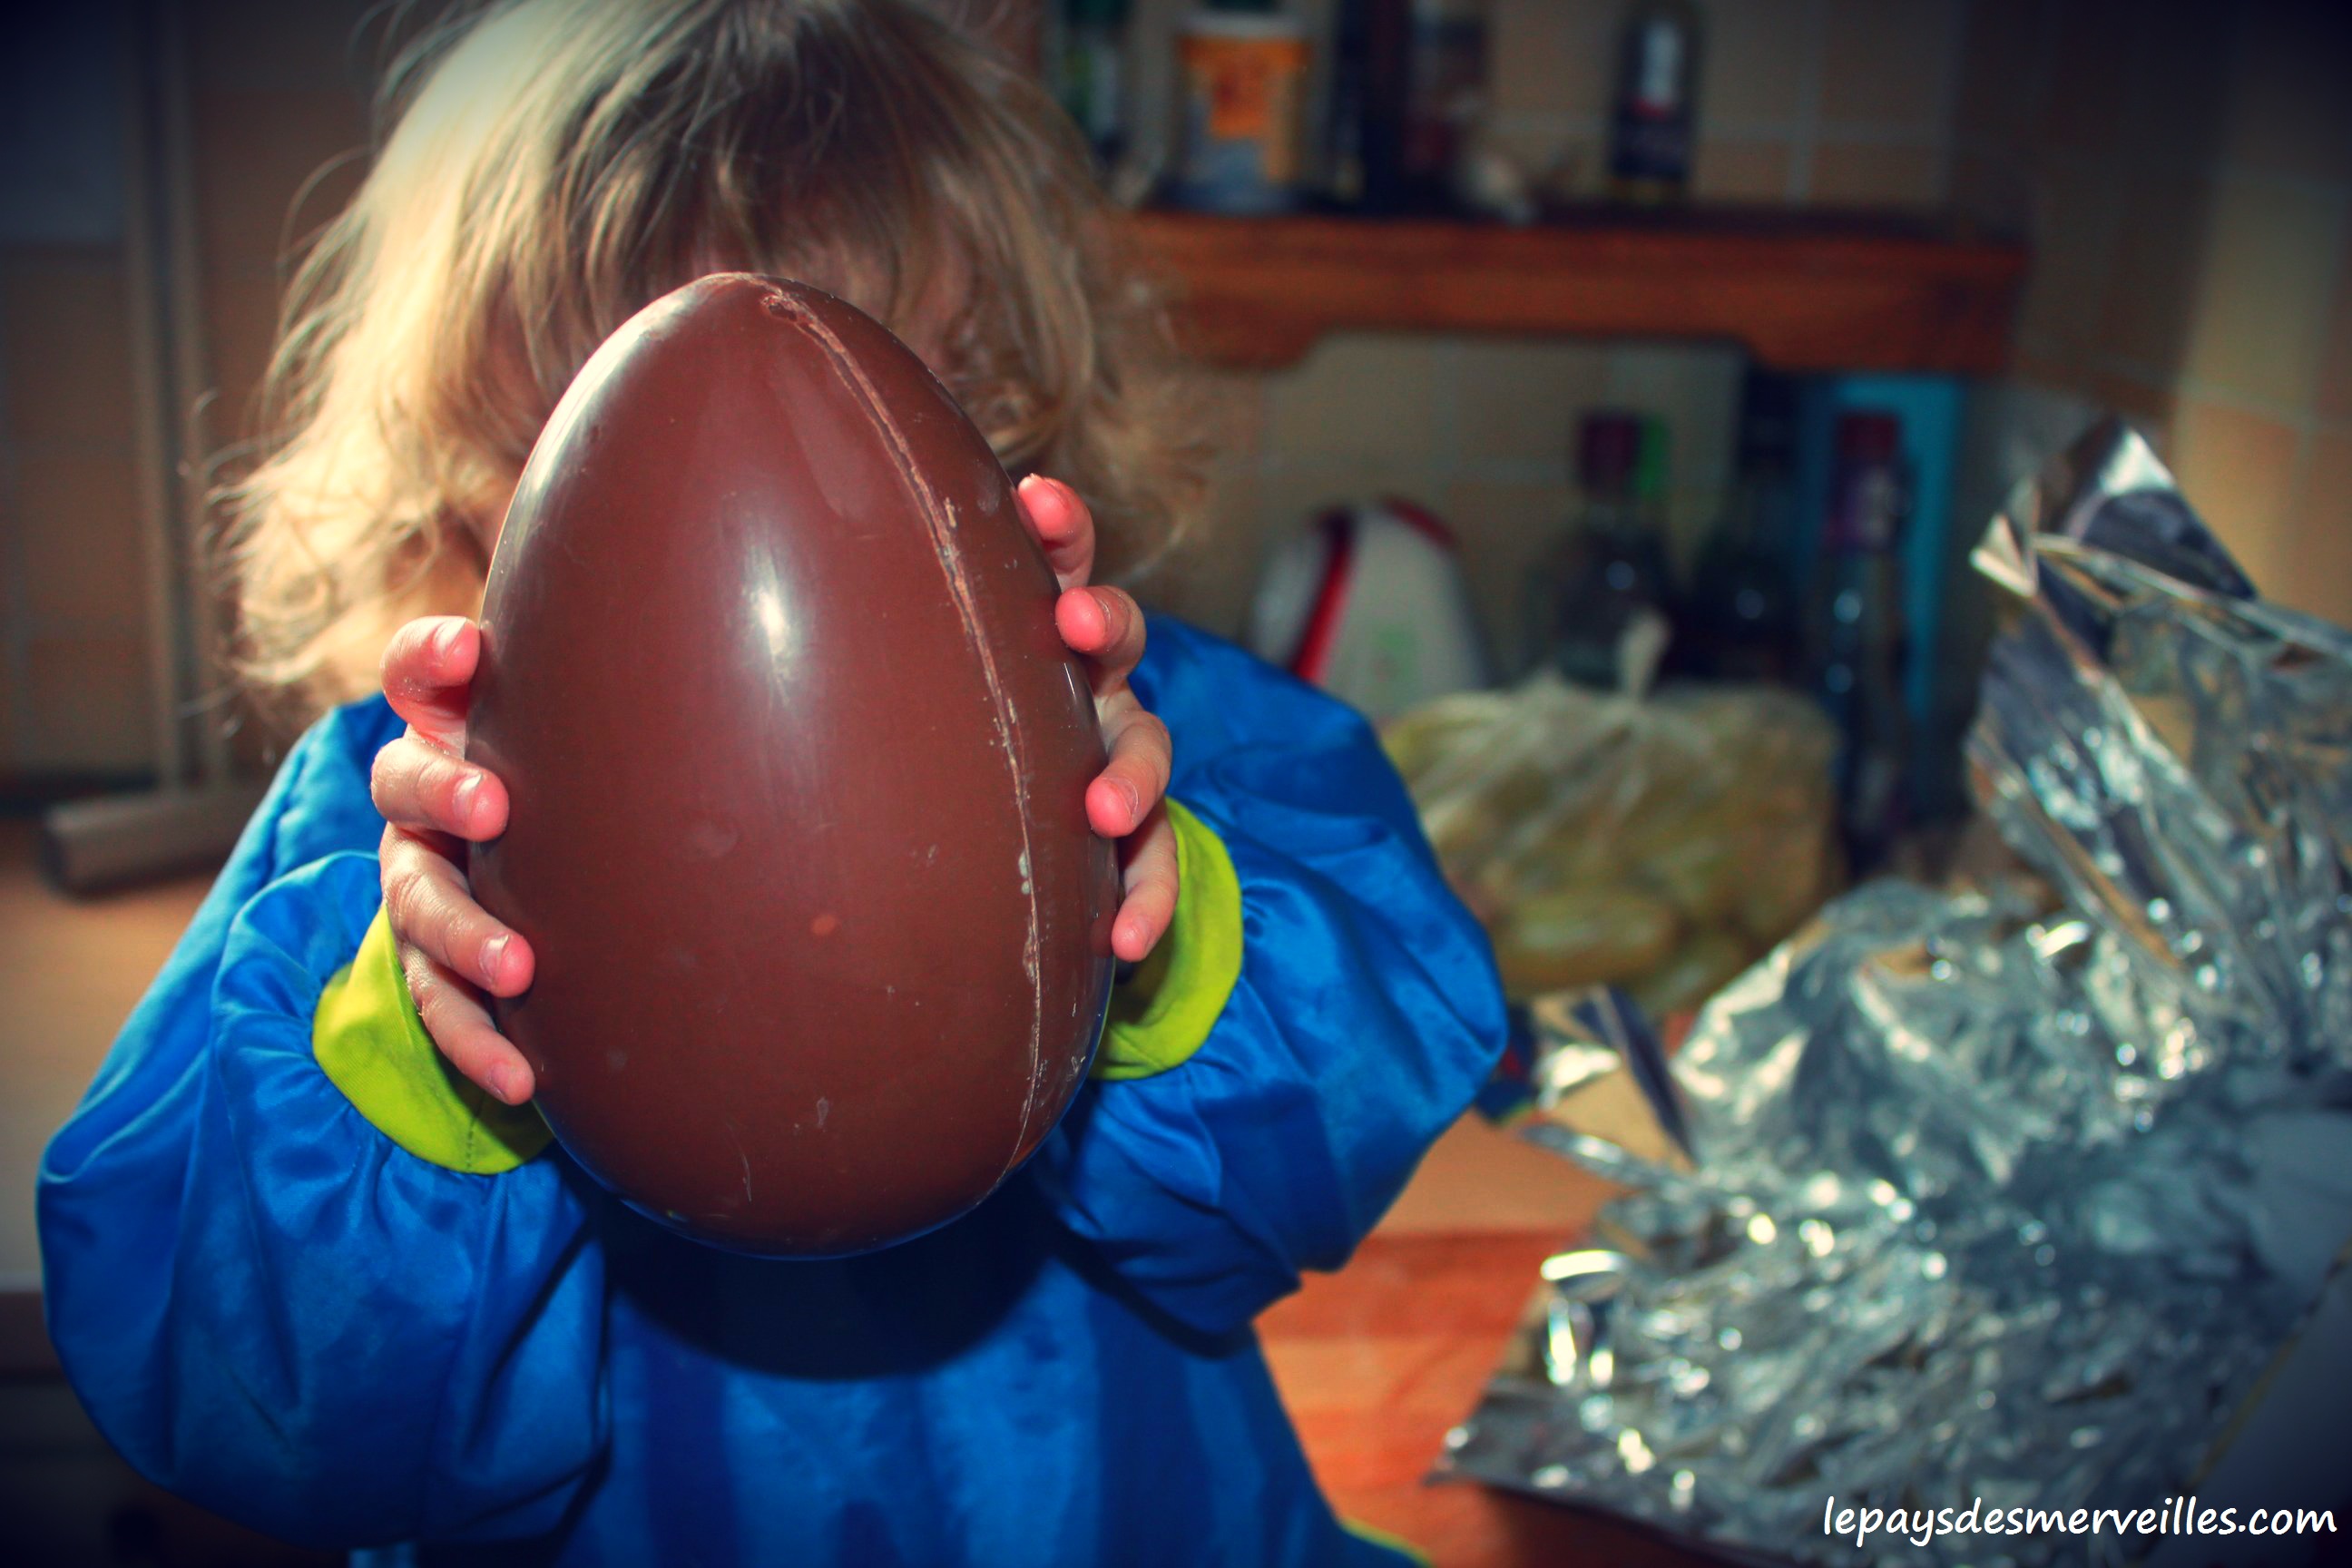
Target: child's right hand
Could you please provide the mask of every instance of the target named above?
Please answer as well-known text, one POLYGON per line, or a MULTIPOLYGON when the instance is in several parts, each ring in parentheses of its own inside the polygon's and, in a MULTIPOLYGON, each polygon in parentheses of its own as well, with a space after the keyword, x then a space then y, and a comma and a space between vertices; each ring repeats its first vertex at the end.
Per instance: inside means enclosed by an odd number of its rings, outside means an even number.
POLYGON ((522 1104, 534 1094, 533 1072, 519 1049, 499 1033, 477 990, 503 997, 520 994, 530 984, 535 960, 526 942, 474 902, 463 867, 461 841, 484 842, 504 831, 509 802, 498 777, 464 760, 467 718, 480 646, 478 627, 464 617, 440 616, 411 621, 395 633, 383 658, 383 690, 408 730, 375 758, 370 792, 386 824, 380 858, 385 912, 421 1021, 443 1054, 461 1074, 506 1104, 522 1104))

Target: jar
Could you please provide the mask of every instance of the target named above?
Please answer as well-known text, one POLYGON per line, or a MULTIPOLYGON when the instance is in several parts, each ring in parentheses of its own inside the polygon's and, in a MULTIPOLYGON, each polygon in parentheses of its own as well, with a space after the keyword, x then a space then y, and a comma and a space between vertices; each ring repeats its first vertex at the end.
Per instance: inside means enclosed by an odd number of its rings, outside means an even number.
POLYGON ((1270 14, 1205 11, 1186 17, 1178 35, 1180 124, 1171 199, 1179 205, 1219 213, 1256 214, 1286 210, 1296 204, 1299 193, 1303 96, 1309 50, 1303 25, 1295 17, 1270 14))

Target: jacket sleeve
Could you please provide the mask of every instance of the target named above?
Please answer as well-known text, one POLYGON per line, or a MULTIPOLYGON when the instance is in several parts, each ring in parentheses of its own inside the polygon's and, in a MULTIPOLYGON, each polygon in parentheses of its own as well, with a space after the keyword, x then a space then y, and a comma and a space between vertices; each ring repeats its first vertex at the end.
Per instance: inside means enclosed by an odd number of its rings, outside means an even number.
POLYGON ((1427 1146, 1466 1106, 1502 1049, 1504 1001, 1484 932, 1446 887, 1403 789, 1367 725, 1351 711, 1202 634, 1155 622, 1154 645, 1168 644, 1141 695, 1171 725, 1178 762, 1170 798, 1180 805, 1184 886, 1160 984, 1182 994, 1146 1000, 1147 1020, 1115 1016, 1094 1082, 1039 1154, 1036 1178, 1066 1225, 1156 1305, 1202 1331, 1230 1332, 1296 1285, 1301 1268, 1338 1268, 1399 1192, 1427 1146), (1190 1015, 1201 1021, 1188 1035, 1150 1026, 1190 1015), (1214 957, 1225 946, 1239 950, 1230 968, 1214 957))
POLYGON ((527 1158, 499 1175, 465 1174, 415 1156, 362 1117, 313 1055, 320 998, 344 979, 379 903, 374 858, 346 852, 287 868, 286 825, 323 762, 317 731, 298 749, 182 944, 125 1029, 87 1098, 48 1149, 40 1178, 39 1215, 51 1335, 76 1388, 104 1434, 139 1469, 166 1488, 251 1525, 301 1542, 333 1545, 531 1532, 551 1527, 604 1441, 600 1375, 603 1266, 576 1175, 560 1157, 527 1158))

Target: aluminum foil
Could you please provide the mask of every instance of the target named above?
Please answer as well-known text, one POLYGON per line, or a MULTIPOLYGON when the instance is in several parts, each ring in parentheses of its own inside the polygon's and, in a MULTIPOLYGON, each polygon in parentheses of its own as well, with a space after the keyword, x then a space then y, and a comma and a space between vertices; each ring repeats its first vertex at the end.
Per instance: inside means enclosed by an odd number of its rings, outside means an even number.
POLYGON ((1472 1419, 1450 1435, 1444 1469, 1646 1520, 1732 1552, 1800 1561, 1980 1563, 2095 1561, 2148 1542, 2075 1537, 1875 1539, 1867 1553, 1822 1533, 1823 1507, 2147 1507, 2185 1489, 2313 1299, 2352 1226, 2351 1183, 2310 1180, 2315 1161, 2352 1169, 2352 638, 2258 599, 2137 437, 2114 425, 2095 432, 2017 494, 1976 553, 2020 611, 1994 646, 1968 755, 1978 803, 2060 901, 1877 882, 1847 895, 1708 1004, 1670 1070, 1622 1008, 1559 1002, 1537 1009, 1535 1137, 1634 1189, 1604 1211, 1595 1246, 1551 1258, 1527 1331, 1472 1419), (1647 1092, 1612 1098, 1592 1090, 1612 1070, 1647 1092))

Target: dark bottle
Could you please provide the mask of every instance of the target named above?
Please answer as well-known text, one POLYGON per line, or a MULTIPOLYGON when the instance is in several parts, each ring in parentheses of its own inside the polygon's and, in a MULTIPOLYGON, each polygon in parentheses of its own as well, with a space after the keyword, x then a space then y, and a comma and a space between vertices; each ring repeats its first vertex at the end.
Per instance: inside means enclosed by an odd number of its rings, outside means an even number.
POLYGON ((1886 413, 1843 414, 1837 423, 1833 477, 1807 618, 1812 684, 1844 737, 1838 780, 1848 850, 1858 870, 1877 862, 1909 822, 1909 725, 1902 684, 1906 657, 1900 546, 1909 498, 1897 419, 1886 413))
POLYGON ((1335 205, 1375 213, 1440 209, 1450 205, 1456 163, 1485 105, 1488 63, 1487 0, 1340 0, 1335 24, 1329 115, 1325 139, 1326 193, 1335 205))
POLYGON ((1695 139, 1695 92, 1697 77, 1698 21, 1691 0, 1636 0, 1629 10, 1622 35, 1610 147, 1610 192, 1614 200, 1654 204, 1677 200, 1687 193, 1695 139))
POLYGON ((1340 0, 1336 22, 1328 118, 1325 141, 1325 190, 1334 205, 1371 213, 1394 212, 1403 205, 1403 155, 1409 75, 1412 0, 1340 0))
POLYGON ((1487 0, 1412 0, 1401 175, 1406 202, 1417 207, 1434 208, 1452 205, 1455 169, 1486 104, 1489 64, 1487 0))
POLYGON ((1663 426, 1654 424, 1646 444, 1643 417, 1627 412, 1603 411, 1588 415, 1581 425, 1577 458, 1583 508, 1549 571, 1538 574, 1538 621, 1548 659, 1567 679, 1612 691, 1630 683, 1642 684, 1647 671, 1628 668, 1629 635, 1647 620, 1663 626, 1671 582, 1657 528, 1664 488, 1663 426))
POLYGON ((1743 386, 1735 484, 1722 519, 1701 552, 1685 612, 1678 619, 1679 669, 1720 680, 1786 682, 1795 679, 1800 657, 1790 554, 1795 500, 1796 388, 1786 376, 1751 372, 1743 386))

